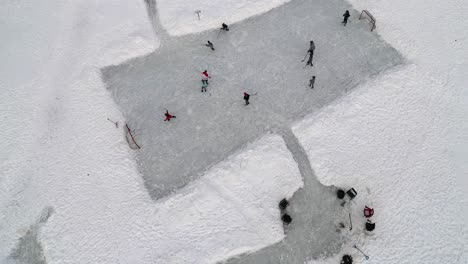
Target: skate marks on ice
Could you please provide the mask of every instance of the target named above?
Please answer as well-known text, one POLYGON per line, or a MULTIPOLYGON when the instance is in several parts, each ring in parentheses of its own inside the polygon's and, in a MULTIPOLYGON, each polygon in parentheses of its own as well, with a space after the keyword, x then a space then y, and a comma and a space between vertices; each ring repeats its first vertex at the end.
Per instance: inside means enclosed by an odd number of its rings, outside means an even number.
POLYGON ((286 237, 281 241, 255 252, 245 253, 231 258, 222 262, 230 264, 239 263, 266 264, 272 264, 276 263, 289 264, 304 263, 312 258, 316 258, 320 256, 327 256, 335 254, 340 251, 342 244, 342 236, 337 230, 337 219, 342 219, 346 216, 336 197, 336 188, 322 185, 317 179, 312 169, 305 151, 289 127, 278 128, 272 130, 281 135, 298 166, 300 172, 304 180, 304 187, 298 190, 289 201, 290 203, 287 209, 287 213, 291 215, 293 221, 290 225, 285 227, 286 237))
MULTIPOLYGON (((354 20, 345 27, 341 25, 341 11, 353 8, 340 0, 294 0, 264 14, 250 18, 232 25, 230 32, 224 32, 216 39, 219 29, 178 37, 169 37, 160 48, 148 56, 134 59, 123 64, 102 69, 103 79, 130 126, 134 130, 136 139, 142 148, 137 153, 137 161, 147 189, 153 199, 162 198, 197 178, 209 167, 223 160, 236 150, 259 137, 272 128, 288 126, 292 122, 328 104, 372 76, 404 62, 400 54, 368 29, 367 24, 354 20), (304 68, 303 58, 312 38, 317 46, 314 56, 314 67, 304 68), (201 72, 206 69, 212 77, 206 93, 201 93, 201 72), (177 119, 163 123, 165 109, 177 115, 177 119), (250 97, 250 105, 244 107, 242 97, 244 91, 257 96, 250 97), (312 75, 317 75, 314 89, 307 88, 308 82, 312 75), (217 50, 213 51, 203 45, 207 40, 211 40, 217 50)), ((359 13, 352 10, 352 16, 356 17, 359 13)))
POLYGON ((20 238, 17 246, 12 252, 8 258, 6 263, 27 264, 46 264, 46 260, 43 254, 43 249, 38 237, 38 233, 41 226, 45 224, 54 211, 52 207, 47 207, 43 209, 43 210, 39 218, 35 224, 31 225, 24 235, 20 238))

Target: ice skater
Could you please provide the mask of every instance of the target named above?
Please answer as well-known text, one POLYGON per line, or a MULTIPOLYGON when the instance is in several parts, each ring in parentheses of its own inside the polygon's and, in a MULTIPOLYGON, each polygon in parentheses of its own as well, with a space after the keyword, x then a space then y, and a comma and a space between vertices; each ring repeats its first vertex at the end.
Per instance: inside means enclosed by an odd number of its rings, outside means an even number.
POLYGON ((208 83, 203 82, 203 79, 202 81, 201 92, 205 92, 208 90, 206 88, 208 87, 208 83))
POLYGON ((350 16, 350 14, 348 10, 346 10, 346 11, 343 15, 344 18, 342 22, 342 23, 345 27, 347 23, 350 16))
POLYGON ((222 27, 221 30, 229 31, 228 25, 224 23, 222 23, 222 27))
POLYGON ((206 84, 207 87, 208 85, 208 79, 212 77, 208 74, 207 70, 206 70, 202 72, 202 85, 205 84, 206 84))
POLYGON ((249 102, 250 94, 249 94, 245 92, 244 93, 244 97, 243 98, 245 101, 245 105, 249 105, 249 102))
POLYGON ((171 115, 168 111, 167 109, 165 114, 164 114, 166 118, 165 119, 164 121, 169 121, 173 118, 177 118, 176 117, 175 115, 171 115))
POLYGON ((309 49, 306 54, 306 57, 308 53, 309 54, 309 58, 306 65, 308 65, 313 66, 313 62, 312 64, 313 58, 315 47, 314 41, 310 41, 310 45, 309 49))
POLYGON ((214 52, 215 50, 213 43, 208 40, 207 42, 208 43, 204 45, 208 47, 211 48, 214 52))
POLYGON ((314 88, 315 80, 316 77, 314 75, 311 80, 310 78, 309 86, 312 90, 314 88))

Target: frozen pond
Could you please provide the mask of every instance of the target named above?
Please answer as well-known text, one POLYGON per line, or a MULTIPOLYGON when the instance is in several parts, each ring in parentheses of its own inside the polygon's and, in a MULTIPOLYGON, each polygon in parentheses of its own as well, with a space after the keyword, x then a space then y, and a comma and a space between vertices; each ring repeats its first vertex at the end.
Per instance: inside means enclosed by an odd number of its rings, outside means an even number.
POLYGON ((103 78, 130 126, 135 132, 136 141, 143 147, 137 153, 137 159, 147 189, 153 199, 161 198, 180 188, 201 174, 204 170, 222 160, 235 150, 265 133, 280 127, 288 127, 290 123, 316 110, 348 92, 358 84, 372 76, 403 62, 399 53, 373 33, 369 32, 369 24, 357 19, 358 13, 341 0, 294 0, 265 14, 229 26, 231 30, 227 33, 214 30, 192 35, 168 38, 156 52, 145 57, 134 59, 124 64, 103 69, 103 78), (314 58, 314 67, 304 67, 305 63, 301 63, 308 48, 310 40, 314 40, 317 47, 314 58), (201 73, 205 68, 213 76, 207 93, 200 93, 201 73), (341 24, 342 14, 347 8, 351 11, 351 21, 345 28, 341 24), (163 122, 165 108, 178 117, 170 122, 163 122), (242 98, 244 90, 256 96, 251 96, 251 104, 245 107, 242 98), (315 89, 311 90, 307 85, 312 75, 316 75, 315 89), (203 45, 208 39, 214 43, 216 51, 212 51, 203 45))

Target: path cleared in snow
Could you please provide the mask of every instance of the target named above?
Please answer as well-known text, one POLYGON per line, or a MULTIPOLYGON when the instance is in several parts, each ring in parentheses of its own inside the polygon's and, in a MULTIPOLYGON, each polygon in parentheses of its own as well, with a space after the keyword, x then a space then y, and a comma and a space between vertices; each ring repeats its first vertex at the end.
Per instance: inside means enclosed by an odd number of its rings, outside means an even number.
POLYGON ((338 226, 339 222, 343 220, 346 215, 343 209, 340 205, 341 201, 336 198, 336 187, 326 187, 319 182, 312 169, 306 153, 296 137, 289 128, 283 128, 278 130, 298 165, 299 170, 304 180, 304 187, 297 191, 291 199, 286 211, 291 216, 293 220, 291 224, 285 227, 286 235, 285 239, 279 242, 255 252, 248 252, 230 259, 224 262, 229 264, 240 263, 264 264, 279 263, 289 264, 302 263, 313 258, 317 258, 321 256, 329 256, 335 254, 340 251, 343 237, 338 226))
MULTIPOLYGON (((204 170, 222 160, 235 150, 275 127, 282 127, 327 104, 370 77, 403 62, 402 58, 397 51, 384 42, 374 33, 369 32, 368 24, 356 20, 344 27, 340 24, 342 12, 352 7, 340 1, 317 0, 313 1, 295 0, 260 16, 254 17, 233 25, 228 33, 222 32, 217 40, 218 30, 207 31, 200 34, 169 38, 154 54, 130 61, 124 64, 103 69, 104 80, 135 134, 136 139, 142 147, 138 152, 137 160, 144 177, 146 187, 153 199, 164 197, 199 176, 204 170), (304 68, 302 61, 312 38, 317 46, 313 67, 304 68), (205 68, 213 76, 207 93, 200 93, 201 72, 205 68), (244 107, 242 97, 244 91, 257 95, 251 97, 251 105, 244 107), (166 108, 178 117, 169 123, 163 121, 166 108), (307 87, 308 80, 314 75, 318 77, 313 91, 307 87), (211 39, 217 49, 213 52, 202 44, 211 39)), ((352 11, 355 20, 357 13, 352 11)))

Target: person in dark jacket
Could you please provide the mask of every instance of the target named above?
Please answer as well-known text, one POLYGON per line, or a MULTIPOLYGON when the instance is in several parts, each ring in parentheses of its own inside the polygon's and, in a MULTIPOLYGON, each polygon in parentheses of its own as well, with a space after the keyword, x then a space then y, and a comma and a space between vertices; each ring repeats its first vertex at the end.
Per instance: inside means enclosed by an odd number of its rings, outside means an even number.
POLYGON ((210 48, 214 51, 215 51, 213 43, 208 40, 207 42, 208 43, 204 45, 208 47, 210 48))
POLYGON ((350 18, 350 14, 348 10, 346 10, 346 11, 343 15, 344 18, 342 22, 342 23, 345 27, 348 21, 349 16, 350 18))
POLYGON ((224 23, 222 23, 222 27, 221 30, 229 31, 228 25, 224 23))
POLYGON ((315 80, 315 76, 313 76, 311 80, 310 78, 309 86, 312 90, 314 88, 315 80))
POLYGON ((315 44, 314 41, 310 41, 310 46, 308 51, 307 51, 309 55, 309 58, 307 62, 307 65, 313 66, 313 63, 312 62, 315 48, 315 44))
POLYGON ((248 93, 244 92, 244 97, 243 98, 245 101, 245 105, 248 105, 249 104, 249 100, 250 96, 248 93))

